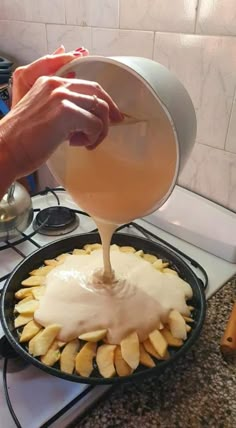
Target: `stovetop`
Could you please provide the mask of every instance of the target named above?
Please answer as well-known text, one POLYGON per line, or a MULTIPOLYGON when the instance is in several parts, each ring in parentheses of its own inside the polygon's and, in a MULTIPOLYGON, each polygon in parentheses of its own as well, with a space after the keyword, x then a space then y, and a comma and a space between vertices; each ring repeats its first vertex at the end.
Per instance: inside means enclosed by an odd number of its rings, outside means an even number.
MULTIPOLYGON (((0 378, 0 384, 6 385, 6 376, 10 401, 8 405, 12 406, 22 427, 27 428, 35 428, 53 426, 60 428, 67 426, 73 420, 79 417, 109 390, 110 386, 101 386, 93 387, 62 380, 47 374, 17 358, 9 360, 0 360, 0 369, 5 377, 0 378)), ((160 242, 178 253, 192 268, 205 286, 209 283, 206 292, 208 298, 213 294, 236 273, 236 265, 221 259, 157 227, 158 219, 155 214, 150 218, 142 219, 119 228, 124 233, 130 233, 160 242)), ((6 243, 0 243, 0 289, 4 286, 4 282, 10 273, 23 258, 44 245, 54 241, 60 237, 56 236, 49 236, 41 234, 34 230, 34 223, 32 223, 21 237, 6 243)), ((78 226, 65 236, 90 232, 96 230, 96 226, 92 219, 82 212, 65 191, 61 189, 48 189, 33 198, 34 218, 47 207, 62 206, 70 208, 78 218, 78 226)), ((4 396, 0 400, 0 409, 2 425, 6 428, 13 428, 15 425, 11 417, 4 396)), ((0 324, 0 337, 4 336, 0 324)))

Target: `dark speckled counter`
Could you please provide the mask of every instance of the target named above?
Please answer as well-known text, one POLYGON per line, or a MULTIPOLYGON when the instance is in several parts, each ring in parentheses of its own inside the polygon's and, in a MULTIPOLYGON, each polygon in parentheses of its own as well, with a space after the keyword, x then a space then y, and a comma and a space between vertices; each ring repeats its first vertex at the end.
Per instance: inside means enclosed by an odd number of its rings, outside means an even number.
POLYGON ((142 383, 136 384, 128 384, 117 388, 79 423, 75 423, 72 427, 81 428, 154 428, 158 427, 165 428, 231 428, 236 427, 236 358, 225 361, 220 353, 219 344, 222 335, 233 304, 233 300, 236 296, 236 279, 234 279, 208 301, 207 318, 200 339, 186 357, 180 360, 175 366, 168 370, 159 378, 148 379, 142 383))

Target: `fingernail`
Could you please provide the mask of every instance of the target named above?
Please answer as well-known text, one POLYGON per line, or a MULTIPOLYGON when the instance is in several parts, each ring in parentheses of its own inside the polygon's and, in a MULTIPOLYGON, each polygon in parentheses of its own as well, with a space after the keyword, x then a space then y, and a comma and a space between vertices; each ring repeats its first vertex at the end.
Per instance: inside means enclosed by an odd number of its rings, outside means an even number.
POLYGON ((80 56, 81 57, 83 53, 84 52, 79 51, 81 52, 75 52, 77 51, 73 52, 73 55, 76 56, 80 56))
POLYGON ((117 111, 114 111, 110 112, 110 117, 111 121, 116 122, 120 122, 124 120, 124 116, 121 112, 117 111))
POLYGON ((74 50, 77 52, 83 51, 86 49, 84 47, 80 47, 74 50))
POLYGON ((90 145, 86 146, 86 149, 90 151, 94 150, 97 146, 97 144, 93 144, 95 145, 90 145))
POLYGON ((72 134, 69 139, 71 147, 72 146, 76 146, 78 147, 85 146, 89 143, 88 139, 84 133, 82 132, 76 132, 72 134))
POLYGON ((74 72, 71 72, 67 73, 65 77, 68 78, 75 78, 76 77, 76 73, 74 72))

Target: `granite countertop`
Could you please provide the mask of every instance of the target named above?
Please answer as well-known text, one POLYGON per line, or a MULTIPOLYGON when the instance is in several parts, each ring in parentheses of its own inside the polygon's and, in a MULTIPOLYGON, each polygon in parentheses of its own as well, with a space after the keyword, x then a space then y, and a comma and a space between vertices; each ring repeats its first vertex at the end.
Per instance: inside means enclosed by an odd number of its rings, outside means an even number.
POLYGON ((158 427, 165 428, 232 428, 236 426, 236 358, 225 361, 220 352, 219 343, 224 331, 225 326, 233 305, 233 300, 236 295, 236 277, 226 285, 214 296, 208 301, 207 318, 201 336, 190 352, 173 367, 167 370, 159 377, 152 378, 136 384, 127 384, 116 388, 105 400, 101 402, 80 422, 73 424, 73 428, 154 428, 158 427))

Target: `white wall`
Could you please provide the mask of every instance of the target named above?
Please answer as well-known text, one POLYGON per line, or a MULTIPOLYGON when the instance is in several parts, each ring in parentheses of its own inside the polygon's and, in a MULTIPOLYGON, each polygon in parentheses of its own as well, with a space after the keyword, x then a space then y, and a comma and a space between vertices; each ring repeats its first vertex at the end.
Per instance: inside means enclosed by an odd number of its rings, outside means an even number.
POLYGON ((62 43, 70 50, 83 45, 93 53, 107 55, 137 55, 155 59, 170 68, 186 86, 194 102, 198 119, 198 129, 197 142, 193 154, 179 180, 181 184, 236 211, 236 102, 235 98, 236 78, 236 0, 230 0, 63 0, 0 0, 0 53, 10 54, 20 63, 27 63, 47 52, 51 52, 62 43))

